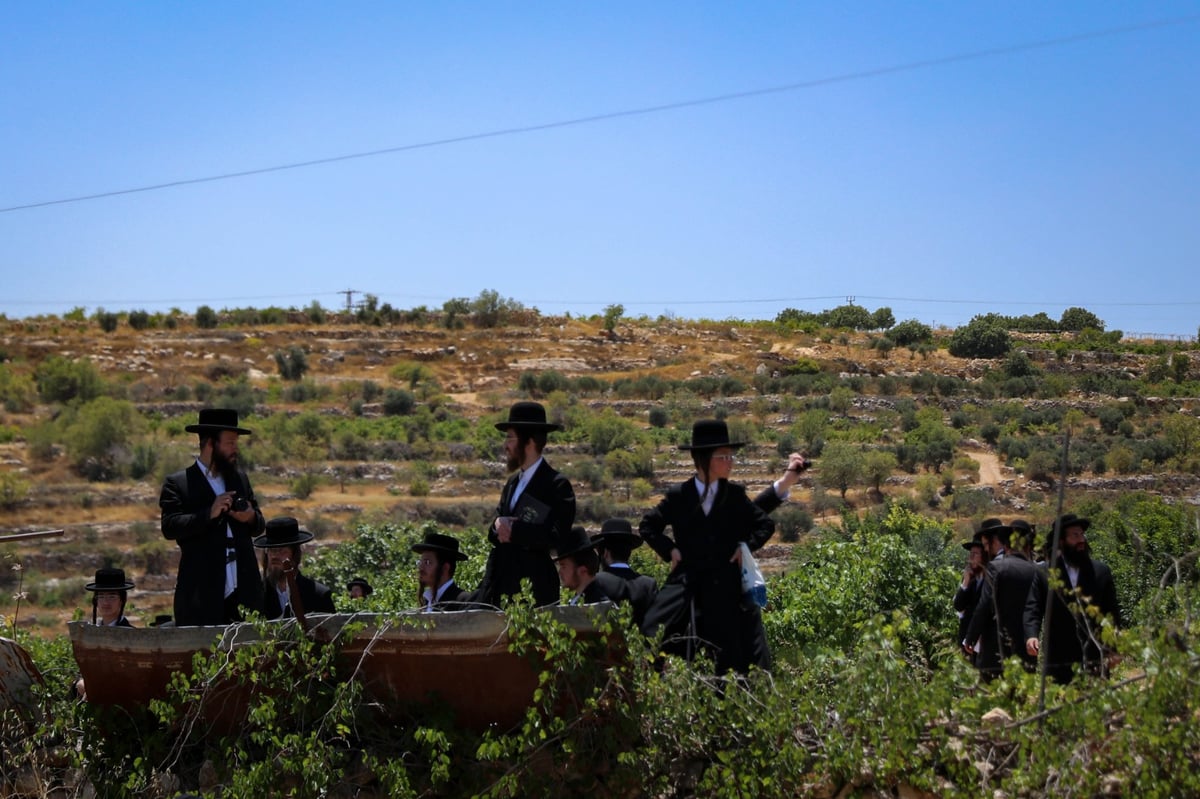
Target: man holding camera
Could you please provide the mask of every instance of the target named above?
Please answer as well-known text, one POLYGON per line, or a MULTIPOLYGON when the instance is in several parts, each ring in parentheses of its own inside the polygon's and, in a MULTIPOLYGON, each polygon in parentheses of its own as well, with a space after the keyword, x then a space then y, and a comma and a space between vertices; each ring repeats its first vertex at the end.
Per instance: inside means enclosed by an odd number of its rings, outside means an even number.
POLYGON ((200 452, 194 464, 167 477, 160 493, 161 527, 164 537, 177 542, 181 551, 174 601, 176 626, 219 625, 243 620, 243 609, 263 610, 263 586, 255 556, 253 536, 263 531, 264 523, 246 473, 238 467, 238 437, 252 432, 238 426, 237 411, 228 409, 201 409, 198 424, 186 426, 185 431, 199 434, 200 452))

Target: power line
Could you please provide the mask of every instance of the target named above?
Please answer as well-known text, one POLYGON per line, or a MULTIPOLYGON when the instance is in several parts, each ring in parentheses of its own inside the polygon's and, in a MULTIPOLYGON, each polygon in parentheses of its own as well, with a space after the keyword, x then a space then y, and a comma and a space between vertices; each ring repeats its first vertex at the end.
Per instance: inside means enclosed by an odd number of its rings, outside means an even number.
POLYGON ((131 194, 246 177, 469 142, 556 129, 624 118, 654 114, 774 94, 793 92, 838 83, 862 80, 933 67, 1002 56, 1067 45, 1085 41, 1192 23, 1200 19, 1200 14, 1148 22, 920 60, 780 85, 573 118, 569 119, 500 129, 384 148, 201 177, 191 178, 0 208, 0 214, 49 206, 81 202, 131 194))

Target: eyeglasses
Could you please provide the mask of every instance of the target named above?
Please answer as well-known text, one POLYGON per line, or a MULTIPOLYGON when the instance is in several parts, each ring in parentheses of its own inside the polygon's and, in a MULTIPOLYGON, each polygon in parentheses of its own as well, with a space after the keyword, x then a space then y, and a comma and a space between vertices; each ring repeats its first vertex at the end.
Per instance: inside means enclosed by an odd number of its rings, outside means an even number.
POLYGON ((724 461, 732 463, 736 461, 736 456, 732 454, 717 454, 710 457, 715 461, 724 461))
POLYGON ((433 566, 437 563, 436 559, 432 557, 422 557, 417 560, 418 566, 424 567, 433 566))

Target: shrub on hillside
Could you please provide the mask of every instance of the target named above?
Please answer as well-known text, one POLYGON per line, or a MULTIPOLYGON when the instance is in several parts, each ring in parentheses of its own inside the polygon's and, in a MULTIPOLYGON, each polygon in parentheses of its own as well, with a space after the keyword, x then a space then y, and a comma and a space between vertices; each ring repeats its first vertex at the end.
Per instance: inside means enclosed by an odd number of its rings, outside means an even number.
POLYGON ((977 316, 966 325, 955 330, 950 339, 948 350, 954 357, 971 358, 998 358, 1007 354, 1011 347, 1011 341, 1008 331, 993 319, 977 316))
POLYGON ((127 319, 127 323, 133 330, 141 331, 150 327, 152 320, 150 314, 144 310, 135 310, 129 312, 127 319))
POLYGON ((103 390, 103 382, 99 372, 88 359, 71 360, 55 355, 48 358, 38 365, 34 373, 34 379, 39 395, 44 402, 55 402, 64 403, 72 400, 89 401, 99 396, 103 390))
POLYGON ((286 351, 278 350, 274 353, 273 357, 281 376, 284 380, 299 381, 308 370, 309 366, 307 355, 301 347, 293 345, 286 351))
POLYGON ((404 389, 390 388, 385 391, 382 406, 385 414, 391 416, 411 414, 417 401, 412 393, 404 389))
POLYGON ((202 305, 197 308, 194 319, 197 327, 201 329, 212 329, 217 327, 219 320, 215 311, 210 307, 206 305, 202 305))
POLYGON ((906 347, 924 342, 932 341, 933 335, 932 328, 914 319, 909 319, 892 326, 884 335, 897 345, 906 347))

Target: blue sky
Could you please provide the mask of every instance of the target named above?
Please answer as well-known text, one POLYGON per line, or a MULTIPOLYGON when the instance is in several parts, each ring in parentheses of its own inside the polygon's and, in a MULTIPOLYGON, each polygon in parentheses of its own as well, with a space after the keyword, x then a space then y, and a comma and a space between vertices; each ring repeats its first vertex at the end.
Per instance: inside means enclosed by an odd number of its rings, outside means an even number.
POLYGON ((0 7, 0 209, 592 117, 784 86, 796 88, 571 125, 407 149, 382 155, 89 200, 0 211, 0 311, 11 318, 102 306, 110 310, 345 304, 341 289, 369 292, 402 309, 491 290, 548 313, 590 314, 619 302, 629 315, 759 319, 789 307, 818 310, 854 301, 933 324, 961 325, 980 312, 1022 314, 1084 306, 1117 330, 1196 336, 1200 311, 1200 2, 851 2, 244 3, 8 3, 0 7))

